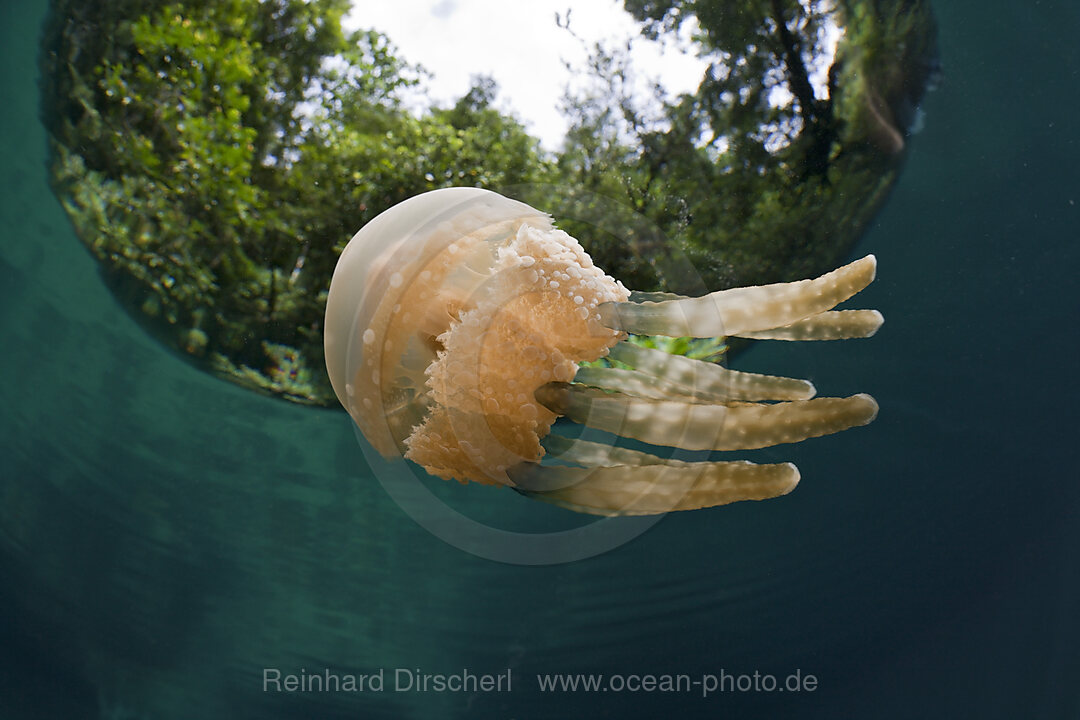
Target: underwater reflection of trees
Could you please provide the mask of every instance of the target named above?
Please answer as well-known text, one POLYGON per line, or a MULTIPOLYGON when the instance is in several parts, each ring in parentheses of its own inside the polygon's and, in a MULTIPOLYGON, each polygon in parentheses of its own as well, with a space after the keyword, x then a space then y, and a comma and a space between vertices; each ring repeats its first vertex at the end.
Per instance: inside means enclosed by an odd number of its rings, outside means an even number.
POLYGON ((663 37, 691 27, 696 48, 711 62, 695 93, 647 104, 628 77, 634 73, 625 51, 597 47, 585 89, 567 93, 570 130, 562 152, 546 154, 517 119, 493 108, 498 88, 484 77, 452 106, 411 113, 405 99, 421 91, 424 72, 400 59, 389 39, 372 31, 342 32, 348 0, 135 1, 54 0, 42 50, 43 116, 52 139, 52 182, 80 237, 98 260, 118 299, 158 338, 201 366, 242 384, 299 402, 330 404, 333 397, 322 370, 321 323, 330 276, 343 243, 367 220, 410 195, 451 184, 520 189, 523 201, 558 212, 600 265, 632 287, 678 292, 810 277, 833 265, 857 238, 895 180, 915 110, 935 66, 934 25, 926 1, 824 0, 625 0, 646 36, 663 37), (637 212, 649 230, 603 228, 572 220, 592 216, 595 197, 604 197, 637 212), (676 255, 691 259, 697 278, 673 270, 676 255))
MULTIPOLYGON (((571 143, 560 163, 607 193, 620 193, 662 227, 674 247, 689 255, 707 290, 814 276, 836 263, 858 237, 894 183, 920 100, 937 67, 935 26, 927 3, 916 0, 895 3, 853 0, 836 4, 823 0, 744 0, 736 3, 707 0, 626 0, 625 7, 641 22, 645 36, 662 37, 688 29, 709 65, 695 93, 663 100, 661 113, 634 96, 633 69, 625 52, 598 47, 593 56, 593 74, 606 80, 573 97, 571 143), (615 179, 591 173, 594 167, 622 168, 615 179)), ((690 292, 681 273, 664 271, 669 258, 660 252, 650 263, 627 268, 638 275, 624 280, 630 287, 656 285, 675 292, 690 292)), ((619 262, 603 258, 604 267, 619 267, 619 262)))

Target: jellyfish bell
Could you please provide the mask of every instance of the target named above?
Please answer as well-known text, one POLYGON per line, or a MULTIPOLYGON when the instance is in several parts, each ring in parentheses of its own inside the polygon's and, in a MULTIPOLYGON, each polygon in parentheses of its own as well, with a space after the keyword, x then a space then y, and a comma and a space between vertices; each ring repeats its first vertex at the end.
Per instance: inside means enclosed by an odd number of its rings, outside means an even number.
POLYGON ((796 486, 800 473, 791 463, 757 464, 744 461, 691 462, 570 437, 551 430, 558 417, 656 446, 713 451, 749 449, 799 441, 871 422, 878 409, 870 395, 819 399, 808 381, 741 372, 630 343, 628 334, 691 337, 737 336, 757 339, 818 340, 872 336, 883 320, 875 310, 832 310, 873 281, 876 263, 872 255, 816 279, 715 292, 698 298, 636 296, 596 266, 575 239, 555 227, 550 216, 520 202, 477 188, 451 188, 424 193, 392 207, 364 226, 343 250, 330 285, 324 331, 327 370, 336 394, 370 444, 385 457, 402 455, 440 478, 508 486, 524 494, 582 512, 605 515, 653 514, 784 495, 796 486), (605 356, 616 362, 610 368, 580 365, 605 356))
POLYGON ((626 299, 628 293, 600 271, 571 237, 553 229, 551 219, 534 209, 487 191, 457 187, 421 195, 395 206, 366 225, 347 245, 338 263, 327 302, 325 341, 328 371, 335 391, 371 444, 385 456, 401 451, 441 477, 510 485, 504 466, 542 456, 535 428, 546 429, 556 417, 533 398, 534 388, 553 380, 572 380, 579 361, 599 358, 620 335, 584 315, 601 302, 626 299), (445 427, 448 423, 477 425, 471 432, 445 427))

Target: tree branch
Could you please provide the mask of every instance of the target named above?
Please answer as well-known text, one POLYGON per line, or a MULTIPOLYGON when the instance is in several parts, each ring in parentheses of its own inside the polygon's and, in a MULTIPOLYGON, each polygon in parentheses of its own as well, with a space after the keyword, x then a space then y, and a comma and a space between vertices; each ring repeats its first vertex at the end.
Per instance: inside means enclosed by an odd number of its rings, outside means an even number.
POLYGON ((781 0, 771 0, 772 13, 778 29, 778 34, 783 50, 783 59, 788 75, 790 89, 800 106, 804 124, 804 130, 811 137, 811 143, 806 152, 807 173, 824 175, 828 167, 831 148, 835 135, 831 101, 820 102, 815 98, 814 93, 802 55, 799 39, 790 31, 785 18, 781 0))
POLYGON ((771 0, 773 18, 777 25, 779 38, 783 49, 783 60, 788 72, 790 88, 800 105, 805 118, 809 121, 816 121, 818 116, 818 105, 808 75, 806 67, 802 59, 801 50, 798 39, 793 35, 787 25, 782 6, 781 0, 771 0))

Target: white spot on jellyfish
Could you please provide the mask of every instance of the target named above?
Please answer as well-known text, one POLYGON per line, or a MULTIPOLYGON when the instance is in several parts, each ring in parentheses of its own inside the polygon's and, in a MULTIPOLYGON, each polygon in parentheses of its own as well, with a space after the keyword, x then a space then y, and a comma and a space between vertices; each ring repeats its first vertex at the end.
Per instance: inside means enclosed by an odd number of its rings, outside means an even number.
POLYGON ((400 287, 402 285, 403 279, 401 274, 395 272, 390 276, 389 281, 390 286, 394 288, 400 287))
POLYGON ((373 344, 375 337, 375 333, 370 327, 364 331, 363 336, 363 344, 373 344))

